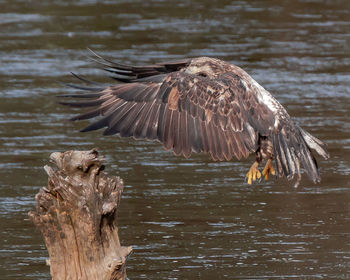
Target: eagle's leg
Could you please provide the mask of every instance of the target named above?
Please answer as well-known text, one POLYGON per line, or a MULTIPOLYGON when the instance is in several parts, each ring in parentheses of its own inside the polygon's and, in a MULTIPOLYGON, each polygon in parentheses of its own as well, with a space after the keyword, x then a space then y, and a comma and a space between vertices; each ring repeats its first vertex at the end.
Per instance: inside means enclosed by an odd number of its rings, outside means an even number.
POLYGON ((267 162, 263 171, 262 170, 262 174, 265 178, 265 180, 268 180, 269 176, 269 174, 274 175, 276 174, 276 172, 274 168, 272 163, 272 159, 270 157, 267 162))
POLYGON ((256 181, 256 180, 261 178, 261 173, 258 168, 259 164, 259 162, 257 159, 252 165, 249 170, 247 174, 246 175, 247 181, 250 186, 252 183, 252 182, 256 181))

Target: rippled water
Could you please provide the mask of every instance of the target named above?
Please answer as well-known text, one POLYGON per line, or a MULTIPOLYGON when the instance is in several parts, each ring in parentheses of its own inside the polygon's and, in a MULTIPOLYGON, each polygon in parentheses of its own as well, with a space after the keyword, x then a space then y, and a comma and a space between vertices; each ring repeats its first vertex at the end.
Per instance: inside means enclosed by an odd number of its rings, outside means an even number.
POLYGON ((314 0, 280 1, 178 1, 173 3, 165 1, 106 1, 102 4, 92 0, 68 1, 34 1, 4 0, 0 3, 0 265, 0 279, 49 279, 49 269, 45 264, 47 253, 41 236, 27 217, 27 211, 34 209, 34 196, 48 181, 43 169, 51 152, 73 149, 90 149, 97 146, 108 159, 109 174, 118 174, 124 179, 126 186, 119 213, 120 236, 123 245, 134 245, 134 253, 127 262, 129 279, 213 279, 350 279, 350 121, 350 34, 349 1, 320 1, 314 0), (284 180, 271 181, 252 186, 245 185, 243 178, 253 158, 240 162, 213 163, 206 155, 196 155, 189 159, 175 157, 157 144, 114 137, 102 137, 100 132, 82 134, 77 131, 85 124, 65 121, 76 111, 56 105, 54 95, 70 91, 56 81, 71 82, 70 70, 107 84, 111 81, 89 61, 87 47, 123 62, 139 64, 195 56, 213 56, 227 60, 242 67, 267 89, 273 93, 304 128, 328 143, 331 156, 329 161, 320 160, 322 183, 315 186, 305 178, 298 189, 294 189, 291 183, 284 180))

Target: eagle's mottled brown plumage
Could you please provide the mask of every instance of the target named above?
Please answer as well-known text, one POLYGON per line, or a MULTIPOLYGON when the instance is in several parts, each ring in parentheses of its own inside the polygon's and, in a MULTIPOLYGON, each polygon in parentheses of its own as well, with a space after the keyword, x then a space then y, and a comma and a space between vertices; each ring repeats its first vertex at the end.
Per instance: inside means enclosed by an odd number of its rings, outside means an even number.
POLYGON ((64 97, 81 98, 88 100, 80 102, 60 102, 65 105, 81 107, 95 107, 91 111, 72 118, 72 120, 81 120, 101 116, 101 118, 81 131, 89 131, 106 127, 104 135, 118 134, 123 137, 132 137, 139 139, 159 140, 168 149, 172 149, 176 155, 190 156, 192 152, 208 152, 214 160, 231 160, 234 156, 238 159, 247 157, 251 153, 256 153, 258 164, 261 160, 270 159, 275 160, 277 174, 291 179, 296 174, 300 175, 300 169, 304 169, 314 183, 320 180, 317 164, 310 147, 326 158, 328 154, 323 143, 296 125, 285 110, 275 98, 255 81, 241 68, 218 59, 203 57, 145 66, 131 66, 115 63, 98 56, 98 62, 104 65, 117 81, 124 82, 105 88, 93 87, 85 88, 89 93, 63 95, 64 97))

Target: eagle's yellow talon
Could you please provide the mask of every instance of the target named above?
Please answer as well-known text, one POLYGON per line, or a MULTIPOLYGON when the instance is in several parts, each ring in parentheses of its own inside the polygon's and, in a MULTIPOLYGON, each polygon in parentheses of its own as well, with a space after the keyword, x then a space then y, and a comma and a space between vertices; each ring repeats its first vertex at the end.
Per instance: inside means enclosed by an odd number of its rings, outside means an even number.
POLYGON ((250 175, 248 178, 248 184, 251 185, 252 183, 252 179, 250 175))
POLYGON ((270 159, 269 159, 266 164, 264 170, 263 169, 262 173, 265 178, 265 180, 268 180, 269 178, 269 174, 275 175, 276 173, 276 172, 272 164, 272 160, 270 159))
POLYGON ((261 177, 261 173, 258 169, 256 175, 257 179, 260 179, 261 177))
POLYGON ((257 161, 253 163, 253 164, 246 175, 247 181, 247 182, 250 186, 252 183, 252 182, 256 181, 256 180, 261 178, 261 173, 258 169, 258 165, 259 165, 257 161))

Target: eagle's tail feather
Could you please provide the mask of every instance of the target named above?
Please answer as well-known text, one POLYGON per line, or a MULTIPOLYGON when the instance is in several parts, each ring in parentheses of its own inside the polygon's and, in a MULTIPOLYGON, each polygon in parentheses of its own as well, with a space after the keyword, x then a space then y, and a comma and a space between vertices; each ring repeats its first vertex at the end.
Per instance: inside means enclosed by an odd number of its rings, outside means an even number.
POLYGON ((301 133, 309 148, 313 149, 320 155, 326 159, 330 158, 329 157, 329 154, 326 148, 326 147, 325 143, 324 143, 315 137, 311 135, 311 134, 304 130, 300 127, 298 127, 301 133))
POLYGON ((296 185, 300 182, 300 167, 305 171, 311 180, 315 183, 320 181, 320 177, 317 162, 311 150, 312 149, 316 150, 321 155, 327 159, 329 155, 325 147, 325 144, 302 129, 297 126, 296 129, 290 129, 284 128, 281 133, 275 134, 273 138, 274 156, 278 175, 280 176, 284 175, 290 180, 298 173, 299 179, 296 185))
POLYGON ((310 178, 315 183, 320 182, 320 176, 317 162, 305 140, 303 137, 301 137, 300 154, 299 158, 302 166, 310 178))

